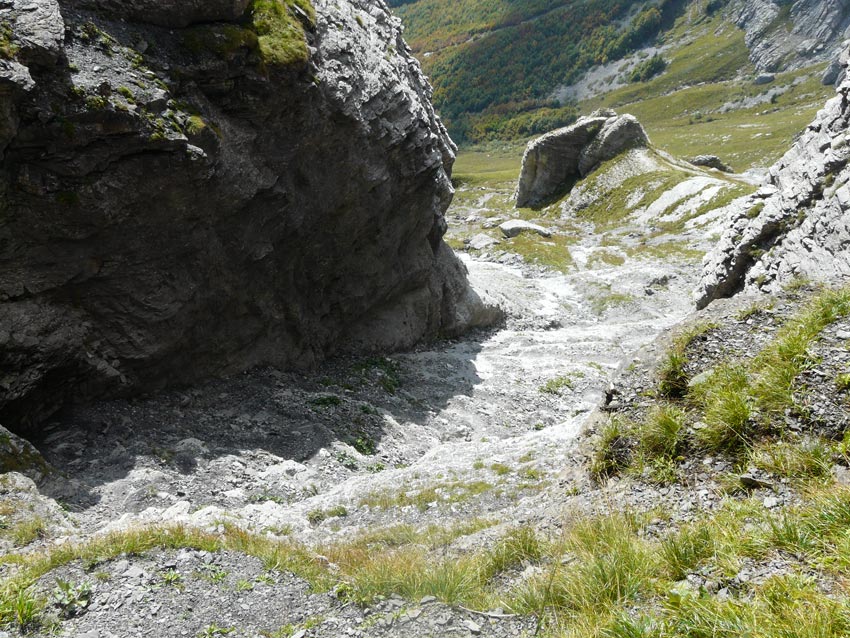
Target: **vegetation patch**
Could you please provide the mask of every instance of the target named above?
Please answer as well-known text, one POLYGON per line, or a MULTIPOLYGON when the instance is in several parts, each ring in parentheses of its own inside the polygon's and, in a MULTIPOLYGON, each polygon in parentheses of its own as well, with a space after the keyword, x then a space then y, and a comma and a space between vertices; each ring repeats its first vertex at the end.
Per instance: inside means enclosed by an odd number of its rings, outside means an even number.
POLYGON ((742 467, 756 467, 772 475, 804 481, 829 479, 834 458, 846 458, 845 444, 832 442, 818 435, 787 434, 781 426, 788 415, 795 415, 805 423, 809 419, 805 387, 797 385, 798 376, 816 362, 809 350, 827 326, 850 313, 850 288, 819 293, 781 328, 770 342, 752 359, 721 362, 697 377, 691 376, 687 351, 693 340, 715 327, 710 324, 698 325, 675 338, 660 367, 658 393, 661 402, 637 424, 615 415, 601 430, 591 471, 598 478, 605 478, 627 469, 645 469, 646 465, 675 463, 688 450, 729 455, 742 467))
POLYGON ((384 389, 387 393, 393 395, 398 391, 402 384, 401 373, 401 366, 395 361, 386 357, 372 357, 361 362, 354 366, 354 371, 360 374, 364 381, 376 380, 384 389))
POLYGON ((666 70, 668 64, 661 55, 656 54, 640 63, 629 73, 629 81, 633 83, 638 82, 645 82, 666 70))
POLYGON ((556 235, 547 239, 532 233, 524 233, 503 243, 502 248, 510 252, 521 255, 527 263, 535 264, 565 273, 570 271, 574 266, 574 262, 568 246, 572 241, 571 237, 556 235))
POLYGON ((315 24, 315 10, 309 0, 252 0, 247 13, 249 22, 242 24, 217 24, 197 26, 186 30, 183 39, 186 48, 193 53, 208 52, 227 59, 244 49, 256 53, 265 67, 282 67, 300 64, 306 61, 309 55, 306 39, 306 29, 311 29, 315 24))
POLYGON ((454 481, 433 485, 416 490, 392 492, 374 492, 361 499, 360 505, 385 510, 413 506, 424 512, 431 504, 446 503, 450 504, 464 502, 493 489, 493 485, 484 481, 454 481))
POLYGON ((660 395, 666 397, 681 397, 687 392, 689 377, 685 370, 688 360, 686 352, 688 347, 697 339, 702 337, 711 330, 717 327, 714 323, 700 323, 686 329, 674 338, 672 344, 663 357, 658 370, 659 382, 658 390, 660 395))
POLYGON ((584 373, 579 371, 551 379, 539 387, 539 392, 549 394, 560 395, 565 390, 573 390, 575 387, 575 380, 584 377, 584 373))
POLYGON ((571 105, 560 105, 550 97, 555 89, 578 79, 582 72, 594 65, 616 59, 635 50, 670 25, 687 4, 679 0, 665 0, 651 4, 605 0, 588 3, 571 0, 533 0, 521 3, 499 1, 464 0, 449 2, 438 0, 393 0, 391 4, 407 26, 407 38, 435 85, 434 99, 454 138, 462 142, 477 142, 513 134, 527 134, 528 127, 515 125, 516 120, 542 120, 571 105))
POLYGON ((13 40, 14 33, 11 24, 6 21, 0 21, 0 58, 8 60, 14 59, 19 50, 19 46, 13 40))
POLYGON ((306 61, 309 55, 306 42, 305 23, 311 28, 315 23, 315 12, 310 0, 253 0, 250 7, 253 29, 257 35, 259 51, 265 64, 275 66, 286 66, 306 61))

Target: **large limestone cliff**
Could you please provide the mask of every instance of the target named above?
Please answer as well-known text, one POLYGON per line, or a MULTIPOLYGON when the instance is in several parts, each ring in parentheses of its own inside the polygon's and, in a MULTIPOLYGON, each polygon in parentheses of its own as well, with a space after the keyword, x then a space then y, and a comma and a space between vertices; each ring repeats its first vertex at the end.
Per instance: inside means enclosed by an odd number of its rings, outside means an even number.
POLYGON ((236 0, 181 2, 140 0, 13 0, 0 4, 0 423, 19 433, 32 434, 42 420, 65 403, 111 394, 144 391, 263 363, 305 367, 333 352, 404 348, 425 337, 456 332, 489 318, 467 285, 463 267, 443 242, 454 148, 430 103, 430 88, 401 36, 401 24, 377 0, 315 0, 315 16, 306 0, 272 1, 271 26, 253 14, 259 3, 236 0))
MULTIPOLYGON (((791 68, 800 68, 816 62, 836 59, 841 49, 843 40, 850 36, 850 0, 737 0, 733 5, 738 26, 745 30, 745 39, 753 63, 760 71, 779 71, 791 68)), ((836 79, 833 71, 826 75, 830 83, 836 79)))
MULTIPOLYGON (((774 291, 796 276, 825 281, 841 281, 850 276, 850 133, 850 80, 846 77, 837 90, 838 95, 828 102, 790 150, 770 171, 765 184, 753 197, 733 205, 728 227, 715 249, 707 256, 702 282, 696 294, 698 306, 703 307, 713 299, 730 296, 743 289, 774 291)), ((849 56, 844 54, 841 63, 846 70, 849 56)))

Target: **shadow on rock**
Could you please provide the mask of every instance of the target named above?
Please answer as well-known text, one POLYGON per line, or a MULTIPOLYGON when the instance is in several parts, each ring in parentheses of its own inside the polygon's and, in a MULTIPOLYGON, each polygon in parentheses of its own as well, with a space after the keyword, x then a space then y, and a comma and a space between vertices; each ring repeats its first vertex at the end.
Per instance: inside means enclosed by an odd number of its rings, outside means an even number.
POLYGON ((43 482, 41 492, 78 511, 103 508, 102 521, 124 513, 137 513, 151 507, 166 509, 171 501, 189 500, 193 507, 264 501, 290 503, 309 497, 354 475, 408 464, 429 450, 445 433, 435 431, 431 418, 457 396, 470 396, 480 380, 474 362, 481 348, 483 333, 458 341, 447 341, 430 348, 389 357, 339 358, 328 362, 309 375, 262 368, 181 391, 174 391, 133 400, 118 400, 70 409, 51 421, 36 446, 62 477, 43 482))

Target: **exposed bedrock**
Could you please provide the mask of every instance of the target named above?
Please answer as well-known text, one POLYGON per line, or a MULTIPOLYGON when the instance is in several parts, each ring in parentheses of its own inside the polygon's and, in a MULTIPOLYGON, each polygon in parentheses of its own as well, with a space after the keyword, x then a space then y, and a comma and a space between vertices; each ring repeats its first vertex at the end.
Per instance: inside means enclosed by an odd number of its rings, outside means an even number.
MULTIPOLYGON (((771 168, 765 184, 755 195, 734 205, 727 229, 714 250, 707 256, 702 281, 696 293, 698 307, 704 307, 713 299, 730 296, 743 289, 775 291, 795 277, 831 282, 845 281, 850 275, 850 134, 847 127, 850 120, 850 82, 846 78, 837 89, 837 96, 829 101, 784 157, 771 168)), ((849 59, 845 53, 841 62, 845 68, 849 59)))
POLYGON ((745 32, 745 42, 750 51, 750 59, 760 71, 779 71, 791 68, 799 68, 818 62, 833 60, 840 53, 843 41, 850 36, 850 0, 737 0, 737 23, 745 32))
POLYGON ((401 24, 376 0, 315 0, 316 20, 290 6, 286 41, 262 42, 239 1, 197 2, 16 0, 0 7, 0 21, 12 27, 0 59, 0 423, 18 434, 33 435, 42 421, 67 402, 155 389, 265 363, 290 367, 308 366, 335 352, 401 349, 433 335, 449 335, 496 318, 467 287, 464 268, 443 242, 444 213, 452 198, 450 175, 455 149, 429 102, 431 90, 401 36, 401 24))
POLYGON ((647 146, 649 141, 644 129, 632 115, 619 115, 609 110, 603 110, 579 119, 575 124, 551 132, 529 142, 524 154, 520 176, 515 198, 517 207, 533 207, 545 205, 560 198, 568 192, 578 179, 589 174, 601 163, 613 158, 628 149, 647 146))

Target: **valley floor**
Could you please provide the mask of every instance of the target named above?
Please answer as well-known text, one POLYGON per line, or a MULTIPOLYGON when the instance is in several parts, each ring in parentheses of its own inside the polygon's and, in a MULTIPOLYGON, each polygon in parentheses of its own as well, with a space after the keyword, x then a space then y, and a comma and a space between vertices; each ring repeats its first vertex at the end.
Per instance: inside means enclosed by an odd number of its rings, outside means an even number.
MULTIPOLYGON (((843 550, 790 549, 795 539, 771 532, 801 501, 798 488, 772 448, 742 462, 755 464, 748 493, 735 490, 741 459, 696 446, 702 408, 661 399, 654 370, 671 342, 663 335, 692 312, 691 291, 721 218, 705 213, 701 191, 722 198, 717 179, 690 173, 654 194, 667 203, 622 218, 609 238, 594 224, 561 210, 514 212, 505 206, 509 182, 462 186, 452 212, 453 242, 465 247, 476 234, 496 239, 495 224, 509 216, 531 216, 555 230, 554 238, 527 237, 467 250, 463 258, 477 293, 508 311, 504 327, 388 357, 334 360, 309 376, 264 368, 182 392, 80 408, 54 422, 39 449, 59 473, 37 489, 30 480, 8 473, 0 483, 2 570, 0 617, 12 635, 115 636, 372 636, 691 635, 688 628, 727 625, 732 633, 712 631, 695 635, 732 635, 763 622, 767 584, 809 604, 840 630, 840 577, 817 561, 843 559, 843 550), (658 405, 679 419, 673 433, 662 431, 654 448, 638 426, 658 405), (743 528, 756 545, 734 545, 743 528)), ((808 298, 799 292, 773 304, 745 299, 717 305, 704 320, 716 323, 679 347, 694 358, 681 372, 695 378, 715 361, 763 349, 808 298)), ((826 396, 845 359, 840 322, 828 327, 831 367, 819 387, 826 396)), ((831 452, 824 452, 819 476, 832 475, 831 452)), ((820 490, 813 499, 843 499, 843 493, 820 490)), ((840 398, 832 419, 848 414, 840 398)))
MULTIPOLYGON (((39 449, 60 474, 38 492, 21 485, 7 491, 18 512, 9 516, 8 529, 38 520, 31 544, 7 535, 5 553, 39 551, 148 526, 188 525, 219 533, 239 528, 269 539, 317 547, 360 542, 364 536, 394 530, 413 535, 444 530, 439 552, 464 555, 491 546, 519 524, 555 535, 587 482, 575 444, 588 417, 600 403, 613 373, 630 354, 682 319, 691 309, 689 294, 697 275, 696 259, 672 259, 651 256, 557 272, 509 252, 498 257, 464 256, 473 287, 483 298, 508 310, 505 327, 405 354, 361 360, 335 360, 310 376, 264 369, 183 392, 81 408, 53 424, 39 449)), ((268 634, 322 617, 309 635, 334 635, 342 624, 350 635, 385 635, 351 617, 360 614, 327 594, 307 596, 304 582, 275 574, 275 595, 258 596, 260 567, 226 555, 174 551, 100 562, 94 567, 77 563, 41 578, 47 592, 54 590, 57 579, 91 585, 91 603, 61 622, 63 634, 132 635, 140 629, 122 628, 129 607, 142 627, 163 627, 161 635, 216 635, 210 627, 237 628, 234 635, 268 634), (202 601, 186 570, 205 578, 206 570, 218 570, 202 601), (185 586, 170 592, 163 577, 177 569, 185 586), (278 601, 281 588, 299 603, 278 601), (336 626, 326 620, 341 615, 336 626)), ((571 243, 572 255, 590 254, 598 240, 591 231, 571 243)), ((482 617, 503 624, 508 636, 532 620, 497 617, 482 617)), ((687 239, 696 254, 708 246, 702 231, 687 239)), ((421 616, 433 624, 440 614, 458 614, 441 609, 421 616)), ((506 591, 524 576, 504 574, 506 591)), ((430 635, 425 629, 407 630, 398 635, 430 635)), ((455 215, 469 216, 460 197, 455 215)), ((397 602, 381 613, 410 608, 397 602)), ((475 632, 454 620, 461 634, 475 632)))

